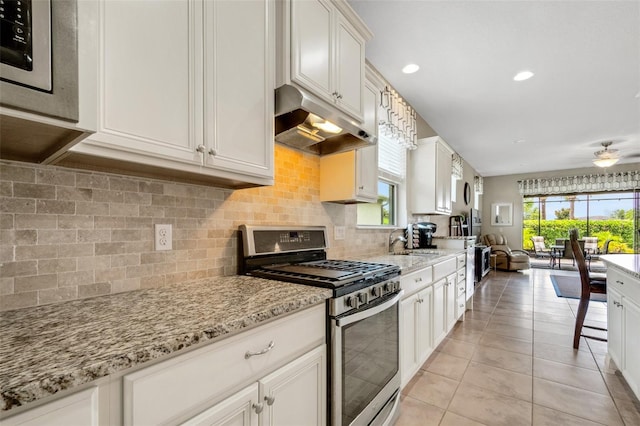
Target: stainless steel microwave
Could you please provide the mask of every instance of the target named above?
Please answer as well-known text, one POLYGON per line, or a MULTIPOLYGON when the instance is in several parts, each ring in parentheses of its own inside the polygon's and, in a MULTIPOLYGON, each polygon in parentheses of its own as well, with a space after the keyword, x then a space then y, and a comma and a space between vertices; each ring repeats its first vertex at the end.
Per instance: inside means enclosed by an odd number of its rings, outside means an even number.
POLYGON ((72 121, 78 122, 78 54, 77 31, 77 7, 76 0, 0 0, 0 105, 72 121))

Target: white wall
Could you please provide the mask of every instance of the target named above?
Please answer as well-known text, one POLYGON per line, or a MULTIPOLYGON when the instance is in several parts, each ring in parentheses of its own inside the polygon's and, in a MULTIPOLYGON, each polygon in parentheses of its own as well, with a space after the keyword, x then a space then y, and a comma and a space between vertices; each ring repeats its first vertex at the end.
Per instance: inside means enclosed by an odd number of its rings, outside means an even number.
POLYGON ((484 178, 484 191, 482 203, 482 233, 501 233, 506 236, 510 247, 513 249, 522 249, 522 197, 519 192, 517 181, 529 178, 548 178, 578 175, 612 173, 625 171, 640 170, 640 163, 632 163, 619 165, 605 169, 595 167, 535 173, 487 177, 484 178), (503 203, 501 202, 513 203, 513 226, 501 227, 492 227, 490 219, 490 209, 492 203, 503 203))

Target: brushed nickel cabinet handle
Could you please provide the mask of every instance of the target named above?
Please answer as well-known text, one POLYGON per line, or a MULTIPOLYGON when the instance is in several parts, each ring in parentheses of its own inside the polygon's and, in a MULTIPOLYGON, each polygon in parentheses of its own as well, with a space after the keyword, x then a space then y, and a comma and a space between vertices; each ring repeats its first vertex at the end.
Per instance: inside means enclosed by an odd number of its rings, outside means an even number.
POLYGON ((273 396, 265 396, 264 399, 269 407, 270 406, 275 402, 275 397, 273 396))
POLYGON ((253 403, 252 406, 256 414, 260 414, 263 410, 264 408, 264 404, 260 403, 253 403))
POLYGON ((267 347, 259 351, 255 352, 247 351, 245 354, 245 359, 248 359, 254 356, 257 356, 265 354, 271 350, 275 347, 275 343, 272 339, 268 345, 267 347))

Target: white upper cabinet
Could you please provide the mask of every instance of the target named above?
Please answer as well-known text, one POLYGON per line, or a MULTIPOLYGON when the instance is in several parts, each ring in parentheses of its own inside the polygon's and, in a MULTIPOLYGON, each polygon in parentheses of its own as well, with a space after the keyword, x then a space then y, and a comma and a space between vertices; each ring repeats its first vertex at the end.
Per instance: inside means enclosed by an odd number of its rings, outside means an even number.
POLYGON ((274 1, 184 0, 156 2, 100 0, 98 12, 99 39, 95 47, 98 51, 98 116, 97 133, 75 147, 59 163, 89 168, 103 168, 134 174, 206 182, 232 187, 242 187, 273 183, 273 105, 275 42, 274 1))
POLYGON ((283 20, 281 27, 284 36, 282 42, 285 53, 282 58, 284 75, 280 77, 281 82, 292 82, 309 90, 318 97, 337 107, 359 121, 363 121, 363 96, 365 76, 365 44, 372 36, 364 24, 347 3, 341 0, 290 0, 285 2, 284 9, 280 15, 283 20))
POLYGON ((441 138, 437 136, 418 140, 418 148, 410 153, 409 183, 410 187, 409 196, 410 210, 412 214, 450 214, 452 206, 451 195, 452 151, 441 138))

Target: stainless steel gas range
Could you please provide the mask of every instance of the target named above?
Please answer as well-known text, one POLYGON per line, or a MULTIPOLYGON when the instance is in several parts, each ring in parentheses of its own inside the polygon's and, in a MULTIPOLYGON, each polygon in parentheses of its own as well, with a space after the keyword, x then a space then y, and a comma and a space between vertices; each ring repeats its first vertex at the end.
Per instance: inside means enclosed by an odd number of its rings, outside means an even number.
POLYGON ((361 425, 384 425, 391 424, 398 412, 400 379, 399 368, 399 303, 402 293, 399 284, 400 267, 384 264, 344 260, 326 260, 326 251, 328 244, 326 228, 318 226, 286 227, 274 227, 241 225, 240 229, 242 249, 242 258, 240 262, 240 273, 272 279, 328 288, 333 290, 333 297, 327 301, 327 340, 329 356, 328 381, 328 417, 332 426, 361 425))

